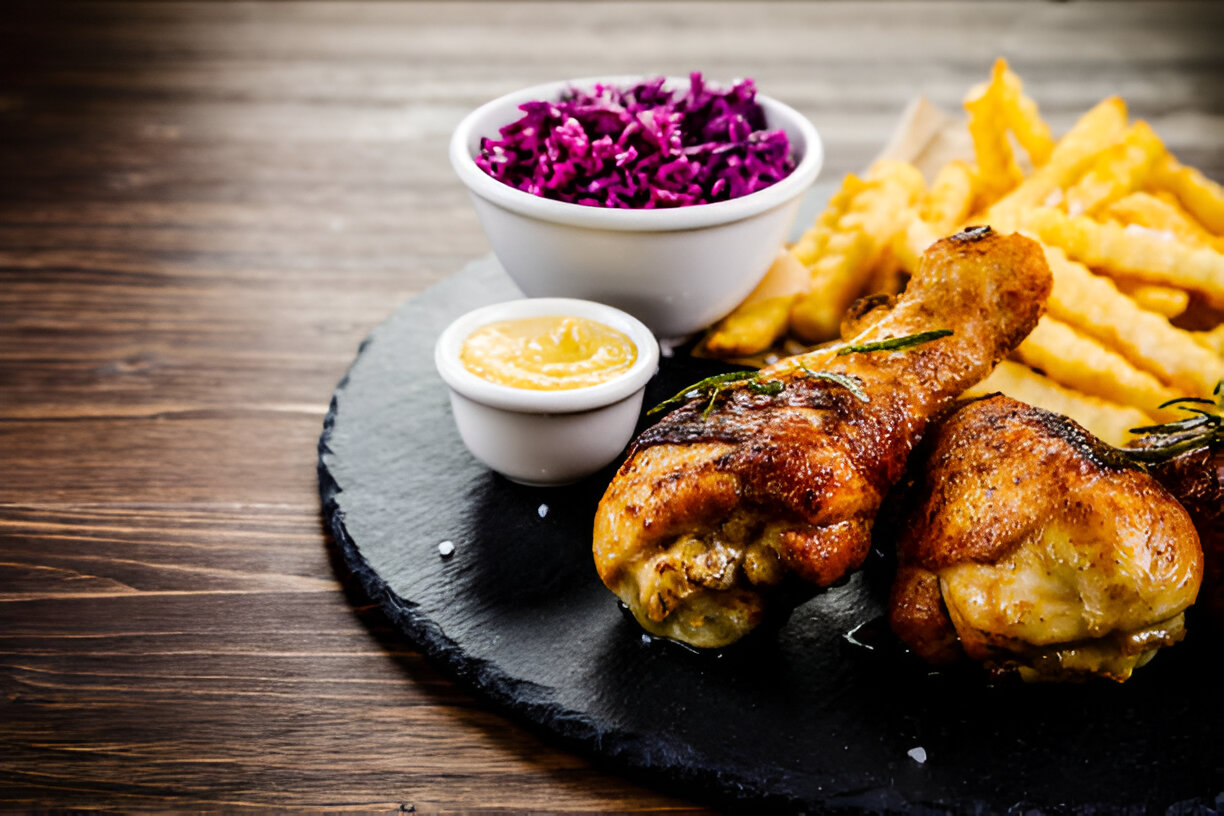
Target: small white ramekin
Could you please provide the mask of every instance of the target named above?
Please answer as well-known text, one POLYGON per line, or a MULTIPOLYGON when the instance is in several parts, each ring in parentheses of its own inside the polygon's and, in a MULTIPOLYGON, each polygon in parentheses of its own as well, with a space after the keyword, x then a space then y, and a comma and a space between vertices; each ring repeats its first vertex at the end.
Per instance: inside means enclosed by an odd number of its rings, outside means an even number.
POLYGON ((510 301, 479 308, 456 319, 440 335, 435 347, 435 366, 448 387, 454 418, 463 442, 477 460, 511 480, 528 485, 554 485, 574 482, 612 462, 625 449, 639 418, 645 386, 658 368, 659 348, 656 338, 643 323, 621 310, 601 303, 569 298, 540 298, 510 301), (637 349, 634 365, 611 381, 574 389, 548 391, 519 388, 493 383, 470 372, 459 359, 463 342, 479 327, 502 320, 555 315, 580 317, 600 322, 627 335, 637 349))
MULTIPOLYGON (((727 201, 676 208, 641 210, 602 208, 547 199, 514 188, 487 175, 475 162, 483 137, 497 138, 500 128, 522 117, 518 106, 531 100, 555 100, 569 87, 590 88, 597 83, 627 87, 644 78, 623 76, 569 80, 536 86, 505 95, 474 110, 456 127, 450 145, 450 161, 459 178, 468 188, 480 222, 496 256, 520 289, 530 297, 555 296, 582 298, 612 304, 640 318, 658 337, 679 338, 706 327, 731 311, 760 281, 788 234, 802 198, 819 173, 823 160, 822 143, 815 127, 796 110, 768 96, 757 94, 768 128, 785 130, 798 164, 789 176, 759 191, 727 201)), ((669 78, 665 86, 682 92, 689 85, 688 78, 669 78)))

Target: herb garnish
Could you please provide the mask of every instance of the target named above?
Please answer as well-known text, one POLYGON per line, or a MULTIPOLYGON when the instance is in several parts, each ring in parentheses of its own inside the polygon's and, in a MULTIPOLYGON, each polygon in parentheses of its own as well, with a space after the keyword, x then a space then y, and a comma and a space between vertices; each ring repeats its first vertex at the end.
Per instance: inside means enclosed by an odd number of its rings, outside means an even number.
POLYGON ((1131 433, 1157 438, 1146 447, 1121 449, 1125 455, 1136 461, 1150 464, 1164 462, 1190 450, 1224 443, 1224 380, 1220 380, 1213 392, 1217 400, 1195 397, 1183 397, 1166 402, 1159 408, 1176 407, 1192 415, 1183 419, 1161 424, 1131 429, 1131 433))
POLYGON ((757 394, 775 395, 783 390, 784 384, 777 380, 761 381, 757 371, 742 371, 722 374, 708 377, 686 388, 668 399, 648 410, 647 415, 653 414, 691 399, 708 396, 708 402, 702 413, 702 418, 706 419, 712 410, 718 395, 729 388, 742 384, 757 394))
MULTIPOLYGON (((741 371, 711 376, 691 385, 646 412, 651 415, 671 407, 699 397, 708 399, 701 418, 706 419, 712 411, 719 395, 729 389, 742 385, 757 394, 772 396, 782 392, 786 386, 782 380, 761 380, 759 371, 741 371)), ((861 379, 855 376, 823 371, 815 371, 801 366, 797 369, 811 378, 829 380, 849 390, 854 397, 863 402, 868 402, 869 398, 863 389, 861 379)))
POLYGON ((861 353, 885 350, 898 350, 913 347, 940 338, 952 335, 954 331, 947 329, 940 329, 856 345, 849 345, 837 351, 836 355, 841 356, 853 353, 861 353))
POLYGON ((862 380, 856 376, 822 371, 814 371, 805 367, 800 369, 812 378, 829 380, 847 389, 859 400, 863 402, 870 402, 869 397, 862 388, 862 380))

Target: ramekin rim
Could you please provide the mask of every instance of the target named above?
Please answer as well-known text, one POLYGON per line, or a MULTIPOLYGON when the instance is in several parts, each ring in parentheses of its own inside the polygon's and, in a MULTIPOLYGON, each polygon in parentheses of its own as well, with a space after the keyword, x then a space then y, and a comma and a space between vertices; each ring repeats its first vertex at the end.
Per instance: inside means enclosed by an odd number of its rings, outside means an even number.
POLYGON ((591 411, 615 404, 635 394, 652 378, 658 367, 659 345, 653 333, 639 320, 621 309, 591 300, 557 297, 512 299, 479 307, 457 317, 441 332, 435 345, 435 365, 439 374, 448 387, 470 400, 487 406, 520 413, 561 414, 591 411), (466 369, 459 360, 459 351, 464 340, 476 329, 495 321, 523 317, 551 315, 582 317, 595 320, 625 333, 634 344, 638 355, 630 368, 609 381, 579 388, 560 390, 533 390, 504 385, 485 380, 466 369))
MULTIPOLYGON (((523 102, 553 97, 566 87, 588 87, 598 83, 629 83, 649 78, 637 74, 589 77, 544 83, 513 91, 486 102, 467 114, 453 132, 449 147, 449 158, 456 173, 471 193, 509 210, 544 220, 576 226, 613 231, 666 231, 706 228, 750 218, 777 208, 804 194, 818 176, 824 161, 823 141, 815 125, 793 107, 771 96, 758 92, 756 98, 768 112, 780 114, 804 137, 803 155, 790 174, 772 185, 744 196, 725 201, 666 209, 640 210, 597 207, 547 199, 512 187, 488 175, 476 165, 468 144, 476 123, 491 111, 507 108, 515 112, 523 102)), ((688 78, 666 76, 665 83, 688 83, 688 78)))

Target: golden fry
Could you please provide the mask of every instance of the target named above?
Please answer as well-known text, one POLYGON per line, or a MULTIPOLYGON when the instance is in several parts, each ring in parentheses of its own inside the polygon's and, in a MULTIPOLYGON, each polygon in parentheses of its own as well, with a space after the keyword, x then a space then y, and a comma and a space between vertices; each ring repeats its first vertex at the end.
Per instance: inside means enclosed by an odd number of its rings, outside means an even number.
MULTIPOLYGON (((784 309, 789 306, 789 344, 836 338, 842 318, 855 319, 850 303, 861 294, 898 292, 926 249, 939 238, 971 224, 988 224, 1000 232, 1024 230, 1041 240, 1055 280, 1046 316, 1015 354, 973 392, 997 389, 1023 400, 1069 415, 1112 444, 1126 444, 1130 428, 1171 417, 1160 405, 1179 396, 1207 396, 1224 376, 1224 326, 1198 333, 1173 326, 1169 320, 1180 316, 1200 324, 1212 305, 1224 309, 1224 188, 1175 160, 1147 122, 1129 123, 1126 105, 1118 96, 1105 99, 1088 111, 1056 142, 1019 78, 1001 58, 993 64, 989 81, 974 87, 964 99, 974 160, 941 160, 927 189, 916 167, 904 162, 880 161, 864 177, 848 176, 826 210, 791 249, 807 274, 802 292, 747 301, 709 335, 709 348, 721 356, 751 357, 765 347, 777 349, 784 309)), ((951 149, 922 155, 949 157, 951 149)))
POLYGON ((868 181, 887 182, 895 185, 905 191, 908 202, 912 204, 925 191, 925 182, 921 172, 909 162, 894 160, 881 160, 874 163, 868 172, 868 181))
POLYGON ((1224 359, 1224 323, 1211 330, 1192 333, 1193 338, 1203 347, 1209 349, 1224 359))
POLYGON ((1190 246, 1174 240, 1170 235, 1140 227, 1123 227, 1115 223, 1101 223, 1084 216, 1069 216, 1053 208, 1037 207, 1025 212, 1022 225, 1044 243, 1062 248, 1068 256, 1089 266, 1121 276, 1151 283, 1176 286, 1200 293, 1211 302, 1224 305, 1224 254, 1210 248, 1190 246))
POLYGON ((977 193, 976 184, 976 175, 971 165, 963 161, 955 160, 942 165, 930 187, 918 201, 918 216, 930 225, 937 234, 954 233, 969 215, 977 193))
POLYGON ((1224 375, 1224 360, 1198 344, 1191 333, 1174 327, 1164 317, 1141 308, 1123 293, 1106 277, 1095 275, 1081 264, 1070 260, 1060 248, 1045 246, 1045 255, 1054 277, 1054 285, 1047 303, 1048 313, 1112 347, 1139 368, 1155 375, 1165 384, 1186 395, 1207 396, 1224 375))
POLYGON ((1037 170, 1006 196, 991 206, 984 222, 1001 231, 1015 231, 1018 227, 1021 214, 1030 207, 1055 204, 1062 200, 1062 190, 1075 182, 1100 151, 1122 141, 1127 131, 1127 110, 1124 102, 1118 97, 1110 97, 1089 110, 1056 145, 1048 162, 1037 170))
POLYGON ((1159 405, 1183 395, 1165 386, 1154 376, 1133 366, 1126 358, 1095 339, 1046 314, 1034 330, 1016 350, 1016 356, 1027 365, 1043 372, 1053 381, 1091 396, 1138 407, 1155 416, 1160 416, 1159 405))
POLYGON ((1065 192, 1066 211, 1074 215, 1091 214, 1141 187, 1146 183, 1155 163, 1165 152, 1163 143, 1146 122, 1140 121, 1132 125, 1124 141, 1102 151, 1080 179, 1065 192))
POLYGON ((1178 240, 1195 245, 1224 249, 1224 239, 1213 235, 1182 207, 1176 197, 1171 194, 1153 194, 1145 192, 1135 192, 1111 204, 1104 214, 1126 225, 1132 225, 1170 234, 1178 240))
POLYGON ((1084 394, 1060 385, 1019 363, 1006 360, 998 365, 990 376, 967 391, 968 397, 1000 392, 1026 403, 1070 417, 1106 443, 1121 447, 1134 438, 1129 429, 1153 424, 1155 420, 1139 409, 1084 394))
POLYGON ((846 213, 858 194, 867 187, 867 182, 852 174, 848 174, 825 208, 811 227, 804 232, 791 248, 791 251, 800 262, 806 266, 813 265, 825 249, 830 235, 837 231, 839 219, 846 213))
MULTIPOLYGON (((903 213, 914 204, 923 191, 924 183, 919 170, 904 162, 877 162, 864 182, 850 175, 846 181, 847 197, 840 203, 843 208, 813 261, 806 263, 811 273, 808 290, 796 298, 790 313, 790 328, 800 338, 812 342, 823 341, 837 336, 842 316, 848 306, 862 293, 871 270, 903 222, 903 213)), ((822 215, 815 228, 820 229, 825 219, 822 215)))
POLYGON ((743 357, 761 352, 773 345, 785 334, 794 296, 779 296, 739 307, 733 313, 722 320, 704 341, 704 348, 707 353, 720 358, 743 357))
POLYGON ((733 312, 718 323, 705 340, 705 350, 710 354, 721 357, 745 356, 758 353, 772 346, 786 332, 790 307, 796 295, 806 289, 809 277, 808 269, 789 250, 781 250, 759 284, 733 312))
POLYGON ((1004 90, 997 72, 991 82, 973 89, 964 101, 964 107, 968 115, 968 128, 973 144, 979 180, 978 189, 979 205, 989 205, 1016 187, 1023 179, 1023 174, 1015 159, 1005 126, 1006 122, 1003 99, 1004 90))
POLYGON ((1145 283, 1123 278, 1113 279, 1119 290, 1136 302, 1140 307, 1169 319, 1174 318, 1184 313, 1190 302, 1189 293, 1179 288, 1145 283))
POLYGON ((918 269, 920 259, 927 248, 941 237, 931 224, 921 219, 916 212, 911 212, 902 217, 902 226, 893 237, 890 246, 892 253, 903 269, 912 274, 918 269))
POLYGON ((1157 189, 1164 189, 1173 192, 1186 210, 1190 213, 1207 229, 1216 236, 1224 236, 1224 187, 1204 176, 1195 168, 1182 166, 1171 155, 1167 155, 1153 167, 1153 186, 1157 189))
POLYGON ((992 80, 1001 83, 1003 90, 1001 94, 1002 110, 1007 126, 1028 155, 1034 167, 1039 167, 1047 163, 1055 145, 1049 126, 1041 117, 1036 102, 1024 95, 1022 81, 1008 66, 1005 60, 1001 58, 995 61, 992 71, 992 80))
POLYGON ((857 227, 830 237, 825 254, 810 268, 811 276, 809 289, 794 300, 789 317, 791 331, 809 342, 823 341, 836 336, 842 315, 851 302, 859 296, 865 275, 879 251, 877 241, 869 231, 857 227))

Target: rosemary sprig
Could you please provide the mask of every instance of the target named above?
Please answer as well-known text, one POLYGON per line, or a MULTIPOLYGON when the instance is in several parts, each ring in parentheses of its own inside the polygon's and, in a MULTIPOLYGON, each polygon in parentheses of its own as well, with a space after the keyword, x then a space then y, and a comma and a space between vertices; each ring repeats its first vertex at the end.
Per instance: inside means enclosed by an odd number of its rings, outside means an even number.
POLYGON ((1175 399, 1162 404, 1160 408, 1176 407, 1192 415, 1172 422, 1130 429, 1131 433, 1151 438, 1151 444, 1140 448, 1125 448, 1121 451, 1133 460, 1149 464, 1167 461, 1183 453, 1204 447, 1224 444, 1224 379, 1214 389, 1215 400, 1197 397, 1187 397, 1175 399))
MULTIPOLYGON (((714 375, 691 385, 648 410, 646 414, 651 415, 697 398, 705 398, 707 402, 701 416, 705 420, 712 411, 720 394, 729 389, 742 385, 757 394, 772 396, 782 392, 786 386, 782 380, 761 380, 758 371, 743 371, 714 375)), ((829 380, 849 390, 854 397, 863 402, 868 402, 869 398, 862 387, 862 380, 857 377, 833 372, 817 371, 802 366, 798 369, 810 378, 829 380)))
POLYGON ((859 400, 865 403, 870 401, 868 396, 862 388, 862 380, 856 376, 822 371, 814 371, 805 367, 800 368, 804 373, 813 378, 829 380, 847 389, 859 400))
POLYGON ((757 371, 732 372, 711 376, 691 385, 647 411, 648 415, 654 414, 671 407, 699 397, 708 397, 708 402, 702 414, 703 419, 707 418, 713 408, 717 398, 723 391, 741 384, 758 394, 774 395, 782 391, 785 385, 778 380, 761 381, 757 371))
POLYGON ((918 345, 940 338, 952 335, 954 331, 947 329, 940 329, 856 345, 849 345, 837 351, 837 357, 853 353, 861 353, 888 350, 897 350, 909 348, 918 345))

